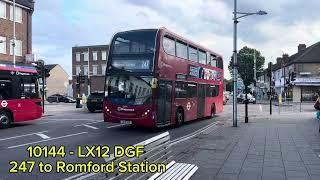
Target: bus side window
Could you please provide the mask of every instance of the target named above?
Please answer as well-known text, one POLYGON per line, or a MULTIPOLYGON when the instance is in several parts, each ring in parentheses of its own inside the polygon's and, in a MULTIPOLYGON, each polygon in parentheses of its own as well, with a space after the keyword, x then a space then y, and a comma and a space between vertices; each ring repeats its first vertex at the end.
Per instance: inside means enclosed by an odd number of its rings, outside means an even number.
POLYGON ((223 69, 223 59, 220 57, 218 57, 217 60, 217 67, 221 69, 223 69))
POLYGON ((213 55, 210 55, 210 65, 214 67, 217 67, 217 57, 213 55))
POLYGON ((176 98, 187 98, 187 84, 183 82, 176 82, 175 90, 175 94, 176 98))
POLYGON ((189 83, 187 87, 187 94, 188 98, 192 98, 197 96, 197 85, 192 83, 193 84, 189 83))
POLYGON ((0 79, 0 100, 5 100, 14 98, 12 96, 12 81, 8 79, 0 79))

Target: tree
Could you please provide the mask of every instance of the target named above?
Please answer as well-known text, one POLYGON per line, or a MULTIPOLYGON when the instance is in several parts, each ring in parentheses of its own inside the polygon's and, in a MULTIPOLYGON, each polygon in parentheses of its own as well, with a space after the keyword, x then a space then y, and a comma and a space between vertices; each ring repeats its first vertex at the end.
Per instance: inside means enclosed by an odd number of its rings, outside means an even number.
POLYGON ((225 91, 229 91, 229 92, 233 91, 233 82, 230 78, 230 80, 224 79, 224 83, 226 88, 225 87, 225 91))
MULTIPOLYGON (((244 83, 245 87, 249 86, 250 84, 254 83, 254 51, 256 55, 256 72, 263 71, 263 66, 265 62, 265 58, 261 55, 260 51, 259 51, 255 49, 249 48, 245 46, 237 53, 238 68, 238 72, 240 76, 244 83)), ((232 55, 228 68, 232 75, 233 60, 233 56, 232 55)))

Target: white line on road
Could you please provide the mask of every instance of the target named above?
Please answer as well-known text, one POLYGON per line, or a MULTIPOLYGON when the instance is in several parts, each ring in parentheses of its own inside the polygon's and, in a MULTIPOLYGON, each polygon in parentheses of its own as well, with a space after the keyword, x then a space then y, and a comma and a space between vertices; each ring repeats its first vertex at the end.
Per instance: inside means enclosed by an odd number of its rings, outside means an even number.
MULTIPOLYGON (((96 120, 90 119, 52 119, 48 120, 50 119, 44 119, 48 122, 41 122, 36 124, 44 124, 53 123, 67 121, 92 121, 96 122, 96 120)), ((39 121, 41 121, 40 119, 39 121)))
POLYGON ((62 180, 71 180, 77 178, 77 177, 85 175, 85 173, 79 173, 81 174, 77 174, 64 179, 62 180))
POLYGON ((127 125, 125 124, 120 124, 116 125, 107 127, 108 129, 122 126, 127 125))
POLYGON ((37 135, 41 137, 43 139, 50 139, 50 137, 42 133, 37 133, 34 135, 37 135))
POLYGON ((96 124, 101 122, 105 122, 103 121, 99 121, 101 120, 92 122, 88 123, 80 124, 73 126, 76 127, 83 126, 84 124, 87 125, 96 124))
POLYGON ((99 128, 85 124, 82 125, 88 128, 95 129, 99 129, 99 128))
POLYGON ((22 144, 8 147, 8 149, 16 148, 18 147, 30 145, 44 142, 55 140, 68 137, 79 135, 89 133, 87 132, 82 132, 80 133, 72 134, 58 137, 54 138, 47 139, 45 140, 37 141, 29 143, 22 144))
POLYGON ((12 139, 23 137, 29 136, 37 134, 39 134, 44 133, 49 131, 41 131, 43 132, 39 132, 27 134, 23 135, 10 137, 1 139, 0 140, 1 141, 12 139))
POLYGON ((261 113, 263 111, 262 108, 261 104, 259 104, 259 109, 261 113))

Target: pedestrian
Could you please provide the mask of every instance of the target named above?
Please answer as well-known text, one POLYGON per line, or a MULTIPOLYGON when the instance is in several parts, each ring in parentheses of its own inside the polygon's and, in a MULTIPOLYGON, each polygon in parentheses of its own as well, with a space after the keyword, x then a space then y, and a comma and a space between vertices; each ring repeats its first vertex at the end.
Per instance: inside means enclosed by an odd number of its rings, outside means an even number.
POLYGON ((317 110, 316 117, 319 123, 319 134, 320 132, 320 90, 318 93, 318 97, 314 105, 314 108, 317 110))

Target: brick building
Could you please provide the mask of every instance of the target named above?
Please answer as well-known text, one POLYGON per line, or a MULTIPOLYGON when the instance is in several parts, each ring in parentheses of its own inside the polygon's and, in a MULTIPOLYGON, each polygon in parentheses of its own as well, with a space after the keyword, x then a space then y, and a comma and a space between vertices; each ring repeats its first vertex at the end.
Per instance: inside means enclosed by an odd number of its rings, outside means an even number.
POLYGON ((109 47, 108 45, 96 45, 94 46, 77 46, 72 48, 72 78, 73 96, 76 97, 78 93, 76 86, 77 80, 77 76, 82 75, 86 76, 85 83, 82 83, 80 87, 80 94, 88 94, 88 72, 90 72, 90 92, 99 91, 103 91, 104 85, 104 77, 106 66, 107 58, 107 54, 109 47), (88 69, 88 61, 90 66, 88 69))
MULTIPOLYGON (((16 41, 15 45, 16 63, 17 65, 21 65, 25 64, 27 58, 32 52, 32 16, 34 9, 34 0, 16 0, 16 18, 15 16, 16 22, 16 41)), ((10 42, 12 42, 13 36, 13 4, 12 0, 0 0, 0 64, 12 64, 13 62, 12 50, 12 46, 10 42)))

